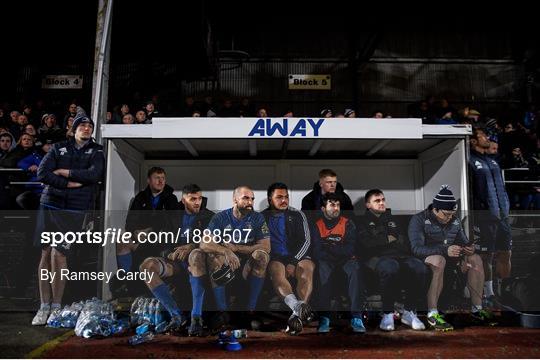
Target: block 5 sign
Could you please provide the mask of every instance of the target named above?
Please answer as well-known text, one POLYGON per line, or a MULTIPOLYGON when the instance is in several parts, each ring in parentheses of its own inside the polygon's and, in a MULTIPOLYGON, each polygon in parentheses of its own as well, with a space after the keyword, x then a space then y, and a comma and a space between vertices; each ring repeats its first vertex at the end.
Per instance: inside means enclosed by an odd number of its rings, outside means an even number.
POLYGON ((290 74, 288 77, 288 90, 331 90, 331 75, 321 75, 299 74, 290 74))

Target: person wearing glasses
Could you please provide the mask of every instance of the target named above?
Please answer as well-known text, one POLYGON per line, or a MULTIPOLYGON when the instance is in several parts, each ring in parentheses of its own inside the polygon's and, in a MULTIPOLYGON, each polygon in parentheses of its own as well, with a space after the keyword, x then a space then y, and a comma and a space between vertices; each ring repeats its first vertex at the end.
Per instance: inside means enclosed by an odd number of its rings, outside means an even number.
POLYGON ((472 309, 471 314, 474 321, 478 323, 490 322, 492 314, 482 309, 482 297, 484 278, 484 272, 481 257, 475 253, 474 245, 470 242, 465 233, 461 221, 457 215, 457 202, 448 185, 443 185, 434 198, 432 204, 426 209, 412 217, 409 224, 408 232, 412 253, 426 264, 433 271, 427 295, 428 312, 427 321, 431 328, 440 331, 450 331, 454 329, 438 311, 438 301, 442 291, 445 269, 451 270, 457 266, 467 278, 466 283, 470 293, 472 309))

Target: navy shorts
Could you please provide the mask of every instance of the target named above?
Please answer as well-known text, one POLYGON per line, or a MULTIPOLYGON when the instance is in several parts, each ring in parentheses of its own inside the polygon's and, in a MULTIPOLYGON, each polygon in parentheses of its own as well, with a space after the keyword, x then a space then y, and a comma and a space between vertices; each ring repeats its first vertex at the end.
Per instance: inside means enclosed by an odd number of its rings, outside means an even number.
MULTIPOLYGON (((86 213, 83 211, 77 211, 56 209, 40 204, 37 216, 36 227, 34 237, 34 245, 43 249, 53 245, 41 240, 45 233, 51 233, 53 232, 65 235, 72 232, 76 234, 82 232, 86 213)), ((70 241, 72 239, 65 239, 66 241, 57 242, 54 248, 65 256, 69 256, 73 251, 74 246, 78 243, 70 241)), ((82 237, 81 240, 86 242, 86 237, 82 237)))
POLYGON ((479 253, 491 253, 499 251, 510 251, 512 248, 512 241, 511 228, 508 217, 504 217, 500 219, 486 211, 483 211, 477 215, 476 225, 474 230, 479 239, 479 240, 475 247, 479 253))

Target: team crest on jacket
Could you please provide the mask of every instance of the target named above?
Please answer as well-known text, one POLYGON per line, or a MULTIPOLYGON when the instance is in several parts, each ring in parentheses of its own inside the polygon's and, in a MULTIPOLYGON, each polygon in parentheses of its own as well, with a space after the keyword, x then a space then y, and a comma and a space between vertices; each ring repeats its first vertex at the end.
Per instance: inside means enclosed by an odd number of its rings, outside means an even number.
POLYGON ((67 148, 65 147, 63 147, 59 149, 60 153, 60 155, 61 155, 63 156, 66 152, 67 154, 67 148))
POLYGON ((388 226, 394 228, 398 227, 397 226, 396 223, 394 221, 390 221, 389 223, 388 221, 388 226))
POLYGON ((476 161, 475 161, 474 165, 475 165, 477 169, 482 169, 483 167, 481 163, 482 162, 476 161))

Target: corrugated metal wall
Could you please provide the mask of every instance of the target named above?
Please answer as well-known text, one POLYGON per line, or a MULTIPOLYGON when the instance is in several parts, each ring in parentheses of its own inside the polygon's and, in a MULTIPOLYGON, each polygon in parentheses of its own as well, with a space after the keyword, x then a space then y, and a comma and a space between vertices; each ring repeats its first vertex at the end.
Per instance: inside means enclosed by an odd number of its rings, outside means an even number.
MULTIPOLYGON (((278 116, 289 108, 299 115, 317 114, 320 109, 329 106, 337 111, 341 111, 352 104, 352 81, 357 81, 359 90, 360 115, 368 116, 376 109, 381 109, 395 117, 406 116, 407 104, 423 99, 428 95, 434 95, 439 98, 444 97, 456 104, 492 104, 514 102, 519 100, 523 76, 521 67, 509 61, 487 63, 483 62, 477 63, 381 62, 369 62, 353 80, 346 62, 324 62, 304 60, 304 62, 286 62, 269 60, 258 62, 246 62, 230 70, 221 71, 219 75, 220 95, 236 97, 247 96, 270 107, 272 114, 278 116), (288 91, 288 74, 332 74, 332 91, 288 91)), ((182 93, 202 96, 208 89, 207 82, 183 82, 182 93)), ((223 67, 231 67, 233 64, 224 64, 223 67)))

